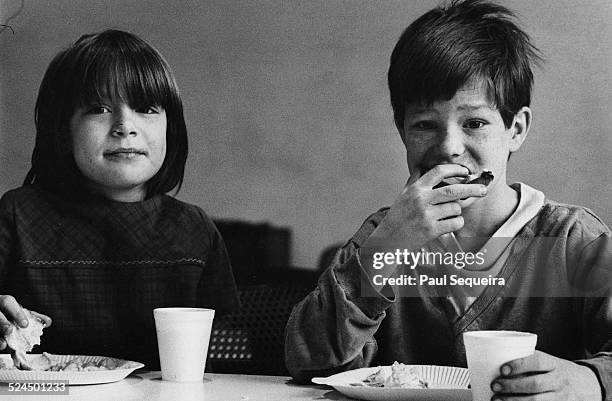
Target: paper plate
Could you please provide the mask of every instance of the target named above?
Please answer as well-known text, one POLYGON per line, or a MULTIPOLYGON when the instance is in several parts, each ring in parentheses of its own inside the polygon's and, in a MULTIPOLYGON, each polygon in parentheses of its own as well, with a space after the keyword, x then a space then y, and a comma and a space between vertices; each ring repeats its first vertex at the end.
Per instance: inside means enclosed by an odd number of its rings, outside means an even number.
POLYGON ((392 388, 359 386, 354 384, 362 382, 365 378, 379 370, 381 367, 362 368, 341 373, 324 378, 316 377, 311 380, 315 383, 327 385, 347 396, 358 399, 372 401, 472 401, 472 394, 469 385, 469 371, 465 368, 431 365, 406 365, 410 368, 414 368, 421 377, 429 383, 429 388, 425 389, 417 388, 392 388))
MULTIPOLYGON (((54 363, 64 363, 79 357, 84 363, 91 362, 97 363, 102 360, 112 359, 122 367, 120 368, 111 370, 89 371, 65 371, 61 372, 47 371, 33 371, 10 369, 0 369, 0 382, 14 382, 18 380, 25 381, 67 380, 70 385, 74 385, 97 384, 115 382, 123 379, 135 370, 144 367, 142 363, 101 356, 67 355, 61 355, 47 354, 54 363)), ((14 366, 10 355, 0 355, 0 359, 8 366, 14 366)), ((38 355, 36 354, 27 354, 30 355, 38 355)))

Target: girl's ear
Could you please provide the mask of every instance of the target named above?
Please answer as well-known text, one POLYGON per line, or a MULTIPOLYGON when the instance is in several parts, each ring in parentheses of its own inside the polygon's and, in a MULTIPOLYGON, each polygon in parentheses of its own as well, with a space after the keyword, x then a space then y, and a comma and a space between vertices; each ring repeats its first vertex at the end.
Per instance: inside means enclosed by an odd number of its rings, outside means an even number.
POLYGON ((532 120, 532 115, 531 111, 529 107, 524 106, 518 111, 514 117, 512 124, 509 130, 511 135, 509 149, 510 153, 517 152, 515 151, 519 150, 526 138, 530 128, 532 120))

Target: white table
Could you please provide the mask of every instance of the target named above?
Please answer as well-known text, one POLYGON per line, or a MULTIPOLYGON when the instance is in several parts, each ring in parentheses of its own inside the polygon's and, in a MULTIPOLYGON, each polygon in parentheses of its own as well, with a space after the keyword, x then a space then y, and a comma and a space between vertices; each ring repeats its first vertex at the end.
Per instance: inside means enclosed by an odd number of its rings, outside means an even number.
POLYGON ((313 385, 298 385, 292 382, 290 377, 223 374, 206 374, 203 382, 189 383, 177 383, 162 381, 160 372, 138 372, 121 381, 107 384, 76 386, 70 386, 68 395, 6 395, 7 384, 0 384, 1 401, 28 401, 32 400, 69 401, 79 400, 84 401, 129 401, 133 400, 160 401, 266 401, 352 400, 328 387, 313 385))

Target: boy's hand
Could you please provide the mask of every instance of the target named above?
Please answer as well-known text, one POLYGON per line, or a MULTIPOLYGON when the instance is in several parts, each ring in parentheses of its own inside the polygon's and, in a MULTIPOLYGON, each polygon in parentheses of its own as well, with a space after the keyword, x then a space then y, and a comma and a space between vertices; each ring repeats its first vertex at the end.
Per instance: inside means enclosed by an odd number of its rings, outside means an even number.
POLYGON ((380 224, 364 244, 363 247, 376 244, 399 244, 408 249, 417 249, 432 240, 444 234, 459 230, 463 227, 464 222, 461 214, 462 210, 458 201, 472 197, 482 197, 486 195, 486 186, 479 184, 454 184, 435 189, 432 188, 447 178, 456 177, 467 177, 469 173, 468 169, 458 164, 444 164, 436 166, 421 176, 417 174, 412 174, 406 185, 380 224))
MULTIPOLYGON (((12 329, 13 324, 17 325, 23 328, 28 327, 28 321, 24 311, 15 298, 9 295, 0 295, 0 350, 6 349, 6 344, 5 337, 9 334, 12 329)), ((32 314, 42 321, 45 325, 45 327, 49 327, 53 321, 49 317, 32 311, 32 314)))
POLYGON ((544 401, 548 400, 589 401, 601 400, 602 396, 598 379, 590 368, 551 355, 537 350, 533 355, 527 357, 514 360, 503 365, 500 370, 501 375, 491 383, 491 387, 495 394, 492 400, 533 400, 544 401))

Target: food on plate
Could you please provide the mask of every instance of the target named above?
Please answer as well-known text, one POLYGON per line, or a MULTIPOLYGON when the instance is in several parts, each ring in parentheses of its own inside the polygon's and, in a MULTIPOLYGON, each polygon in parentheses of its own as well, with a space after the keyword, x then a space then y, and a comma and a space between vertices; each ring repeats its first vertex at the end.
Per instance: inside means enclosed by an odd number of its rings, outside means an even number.
MULTIPOLYGON (((130 369, 141 365, 134 362, 117 359, 109 357, 104 357, 97 359, 93 359, 82 356, 75 356, 67 359, 62 355, 55 355, 44 352, 42 354, 36 355, 28 355, 28 362, 31 368, 27 370, 62 372, 77 372, 100 371, 122 369, 130 369)), ((0 369, 18 369, 18 366, 6 363, 5 360, 0 359, 0 369)))
POLYGON ((51 367, 52 363, 49 357, 44 353, 41 355, 32 355, 24 354, 20 356, 19 360, 16 360, 13 355, 13 363, 12 365, 8 363, 3 360, 0 360, 0 370, 5 369, 16 370, 14 369, 23 370, 42 371, 47 370, 51 367))
MULTIPOLYGON (((479 175, 475 174, 471 174, 466 177, 461 183, 470 184, 481 184, 487 186, 493 181, 494 177, 491 171, 487 170, 483 170, 483 172, 479 175)), ((450 185, 448 182, 442 181, 433 188, 435 189, 450 185)))
POLYGON ((25 329, 12 323, 12 330, 4 337, 8 347, 11 351, 11 355, 15 366, 20 369, 27 370, 33 370, 27 357, 26 352, 30 352, 35 345, 39 345, 45 324, 28 310, 24 308, 24 311, 28 321, 28 325, 25 329))
POLYGON ((8 334, 4 337, 8 347, 11 351, 12 365, 10 360, 0 358, 0 370, 6 369, 13 370, 52 371, 60 372, 77 371, 93 371, 123 369, 130 369, 143 365, 133 362, 107 357, 94 357, 93 361, 90 357, 76 356, 67 359, 64 355, 54 355, 44 352, 41 354, 27 354, 36 345, 40 345, 40 341, 45 323, 36 317, 31 311, 24 309, 26 315, 28 320, 28 325, 25 329, 13 324, 12 328, 8 334))
POLYGON ((390 366, 383 366, 379 368, 379 370, 365 378, 362 382, 351 384, 357 386, 397 388, 420 388, 424 389, 430 387, 427 381, 419 375, 417 368, 408 366, 402 363, 396 361, 390 366))
MULTIPOLYGON (((63 363, 56 363, 50 366, 47 370, 52 371, 88 371, 111 370, 127 368, 131 368, 132 362, 120 360, 113 358, 103 358, 97 361, 91 361, 85 362, 82 357, 77 357, 63 363)), ((45 355, 49 356, 49 354, 43 353, 45 355)))

